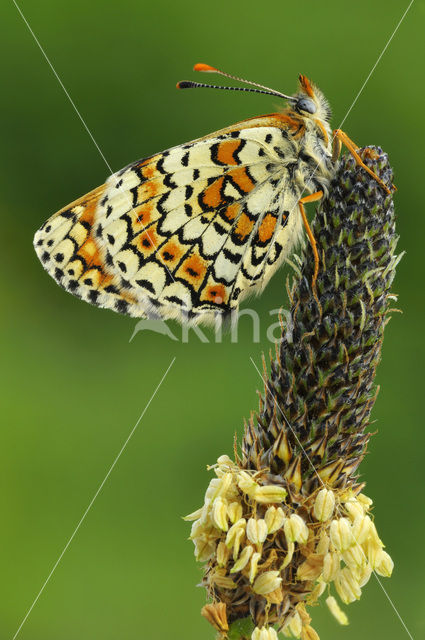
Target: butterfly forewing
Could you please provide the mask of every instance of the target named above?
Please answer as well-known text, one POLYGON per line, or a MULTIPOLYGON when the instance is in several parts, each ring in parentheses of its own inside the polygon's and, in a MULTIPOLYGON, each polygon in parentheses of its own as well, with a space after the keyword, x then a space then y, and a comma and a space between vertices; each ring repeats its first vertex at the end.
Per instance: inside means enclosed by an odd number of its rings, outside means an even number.
POLYGON ((291 167, 296 159, 296 149, 286 130, 268 115, 134 163, 110 177, 105 184, 54 215, 36 234, 35 247, 47 271, 66 289, 89 302, 134 316, 188 319, 196 321, 211 320, 215 314, 228 312, 237 307, 243 297, 266 282, 280 262, 300 230, 299 217, 293 210, 300 195, 294 183, 289 188, 291 167))

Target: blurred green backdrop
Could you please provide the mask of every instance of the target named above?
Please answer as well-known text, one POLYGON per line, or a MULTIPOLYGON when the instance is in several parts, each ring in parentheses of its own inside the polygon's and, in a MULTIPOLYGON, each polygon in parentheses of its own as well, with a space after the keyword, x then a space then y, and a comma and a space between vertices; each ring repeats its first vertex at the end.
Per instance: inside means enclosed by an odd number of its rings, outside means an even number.
MULTIPOLYGON (((51 213, 105 180, 108 170, 11 1, 5 0, 1 7, 0 57, 2 88, 0 115, 2 138, 0 199, 2 216, 2 411, 0 556, 1 560, 0 638, 12 638, 72 532, 173 357, 177 360, 18 637, 40 640, 211 638, 215 635, 199 614, 205 593, 195 586, 201 577, 188 537, 189 527, 179 518, 199 506, 209 477, 205 469, 220 453, 231 453, 234 430, 241 434, 242 418, 255 408, 259 376, 249 360, 270 349, 264 330, 270 323, 269 310, 286 304, 284 281, 287 271, 278 272, 262 297, 251 304, 261 315, 261 344, 253 344, 249 322, 243 323, 238 343, 202 343, 194 334, 187 345, 144 331, 129 342, 136 321, 91 307, 65 293, 45 274, 32 249, 32 234, 51 213)), ((334 126, 338 126, 409 3, 392 0, 269 2, 163 2, 93 0, 66 2, 21 0, 20 6, 114 171, 131 161, 253 115, 274 111, 273 99, 257 95, 175 91, 176 80, 194 78, 192 63, 203 61, 290 93, 301 71, 317 82, 332 103, 334 126)), ((379 529, 396 564, 394 576, 383 584, 414 637, 425 635, 423 544, 425 520, 422 497, 424 432, 421 405, 424 356, 423 313, 423 116, 424 103, 423 58, 424 2, 416 0, 343 126, 359 144, 380 144, 390 155, 396 174, 399 248, 408 251, 399 268, 395 287, 404 315, 396 315, 388 326, 378 381, 382 388, 374 412, 377 432, 361 470, 373 500, 379 529)), ((372 578, 360 602, 348 608, 351 626, 340 629, 322 605, 315 610, 313 623, 323 638, 406 638, 407 634, 378 584, 372 578)))

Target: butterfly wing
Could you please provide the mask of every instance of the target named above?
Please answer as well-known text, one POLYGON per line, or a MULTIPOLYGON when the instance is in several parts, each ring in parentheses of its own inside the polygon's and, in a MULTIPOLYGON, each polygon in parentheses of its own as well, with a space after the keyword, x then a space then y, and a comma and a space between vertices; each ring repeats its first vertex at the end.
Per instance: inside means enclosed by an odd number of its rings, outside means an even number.
POLYGON ((97 209, 106 189, 106 185, 102 185, 62 209, 49 218, 36 233, 34 239, 34 247, 39 258, 44 267, 60 286, 74 295, 94 305, 112 309, 124 313, 136 304, 136 298, 127 290, 121 286, 121 281, 105 262, 105 253, 99 240, 94 234, 94 222, 97 209))
POLYGON ((243 297, 266 283, 295 241, 301 229, 300 217, 295 209, 300 192, 290 176, 297 159, 296 143, 277 114, 244 122, 206 137, 134 163, 111 176, 105 184, 60 211, 47 221, 35 236, 35 248, 45 267, 61 286, 89 302, 137 317, 156 317, 198 321, 211 320, 218 313, 226 313, 236 308, 243 297))

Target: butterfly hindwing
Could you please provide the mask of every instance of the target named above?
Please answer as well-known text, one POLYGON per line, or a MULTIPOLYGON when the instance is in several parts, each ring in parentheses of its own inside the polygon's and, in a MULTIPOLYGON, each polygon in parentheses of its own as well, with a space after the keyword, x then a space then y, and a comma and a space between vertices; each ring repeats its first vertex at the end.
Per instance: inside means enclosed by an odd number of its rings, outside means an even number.
POLYGON ((102 244, 94 233, 94 221, 96 212, 104 195, 106 186, 102 185, 54 214, 35 234, 34 244, 38 257, 47 271, 61 287, 78 297, 94 305, 137 316, 142 315, 133 310, 136 300, 120 277, 111 270, 102 244))
POLYGON ((291 234, 297 236, 299 216, 293 211, 299 196, 294 187, 288 189, 291 163, 296 158, 293 145, 284 128, 275 125, 265 116, 172 149, 132 164, 110 177, 105 184, 53 216, 36 234, 35 243, 40 258, 51 275, 66 289, 90 302, 136 316, 173 317, 197 321, 212 319, 216 313, 228 312, 237 307, 243 297, 267 281, 285 253, 291 234), (57 253, 63 260, 58 264, 57 253))

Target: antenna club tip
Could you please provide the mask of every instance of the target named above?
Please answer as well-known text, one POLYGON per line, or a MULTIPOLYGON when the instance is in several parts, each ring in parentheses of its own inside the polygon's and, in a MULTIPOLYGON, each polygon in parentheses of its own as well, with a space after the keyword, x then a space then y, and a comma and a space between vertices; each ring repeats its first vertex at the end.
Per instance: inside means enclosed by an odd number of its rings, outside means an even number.
POLYGON ((179 81, 178 83, 177 81, 176 88, 179 89, 192 88, 194 85, 195 84, 191 81, 179 81))
POLYGON ((196 63, 193 68, 195 72, 196 71, 213 72, 217 72, 217 70, 216 68, 204 63, 196 63))

